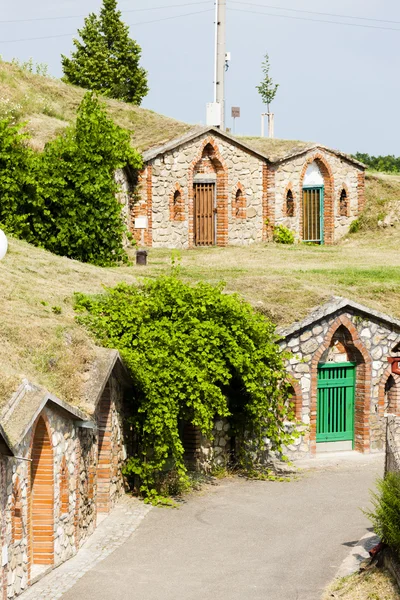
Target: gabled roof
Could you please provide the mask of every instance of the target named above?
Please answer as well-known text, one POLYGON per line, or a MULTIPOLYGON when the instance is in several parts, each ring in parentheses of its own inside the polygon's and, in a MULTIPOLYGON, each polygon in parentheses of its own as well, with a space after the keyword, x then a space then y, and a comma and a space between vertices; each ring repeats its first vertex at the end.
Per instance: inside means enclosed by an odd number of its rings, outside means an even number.
POLYGON ((284 140, 253 137, 236 137, 221 130, 214 127, 202 127, 198 126, 181 136, 171 140, 164 144, 151 148, 143 153, 144 162, 148 162, 189 142, 207 134, 211 134, 226 140, 247 152, 252 154, 269 163, 279 164, 281 162, 301 155, 313 150, 322 150, 337 156, 360 167, 365 168, 363 164, 349 155, 316 143, 291 140, 284 140))
POLYGON ((67 403, 53 395, 43 388, 34 385, 25 379, 10 401, 4 408, 0 417, 1 425, 1 429, 10 447, 13 449, 21 442, 45 406, 51 404, 59 409, 68 417, 76 421, 85 422, 90 420, 87 415, 77 408, 67 403))
POLYGON ((330 301, 323 305, 312 310, 308 316, 300 322, 295 322, 292 326, 277 329, 277 334, 283 338, 288 338, 315 324, 319 321, 336 313, 348 310, 359 314, 385 323, 392 328, 400 331, 400 320, 345 298, 333 296, 330 301))

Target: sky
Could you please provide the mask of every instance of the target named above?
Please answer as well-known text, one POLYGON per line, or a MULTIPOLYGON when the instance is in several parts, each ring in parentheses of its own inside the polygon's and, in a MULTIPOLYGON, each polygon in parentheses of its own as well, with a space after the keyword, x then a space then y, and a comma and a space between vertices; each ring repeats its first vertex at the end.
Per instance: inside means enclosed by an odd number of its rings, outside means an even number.
MULTIPOLYGON (((241 117, 236 122, 236 134, 260 135, 260 116, 264 109, 256 88, 262 78, 261 65, 264 53, 268 52, 271 66, 270 74, 280 87, 272 107, 275 114, 275 137, 312 141, 350 153, 391 154, 400 155, 399 103, 400 91, 399 63, 400 53, 400 2, 394 0, 246 0, 242 2, 227 0, 227 49, 231 54, 230 67, 226 75, 226 127, 232 127, 231 106, 241 107, 241 117), (354 17, 350 18, 314 14, 315 12, 354 17)), ((123 20, 130 26, 131 36, 142 46, 142 64, 148 72, 150 91, 141 106, 189 123, 205 123, 206 103, 213 101, 214 45, 214 0, 119 0, 123 20)), ((73 47, 72 40, 87 14, 100 8, 102 0, 0 0, 0 54, 4 60, 33 58, 34 62, 47 64, 51 76, 62 77, 60 54, 69 55, 73 47)))

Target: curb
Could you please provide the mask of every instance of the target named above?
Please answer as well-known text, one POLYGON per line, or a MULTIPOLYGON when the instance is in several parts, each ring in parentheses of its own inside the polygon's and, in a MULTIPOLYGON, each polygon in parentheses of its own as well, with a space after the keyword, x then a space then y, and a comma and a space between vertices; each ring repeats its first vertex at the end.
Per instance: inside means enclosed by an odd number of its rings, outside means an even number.
POLYGON ((336 574, 335 578, 342 578, 351 575, 359 570, 361 562, 369 558, 369 550, 373 548, 381 539, 372 532, 369 532, 360 539, 357 545, 352 548, 347 558, 343 561, 336 574))

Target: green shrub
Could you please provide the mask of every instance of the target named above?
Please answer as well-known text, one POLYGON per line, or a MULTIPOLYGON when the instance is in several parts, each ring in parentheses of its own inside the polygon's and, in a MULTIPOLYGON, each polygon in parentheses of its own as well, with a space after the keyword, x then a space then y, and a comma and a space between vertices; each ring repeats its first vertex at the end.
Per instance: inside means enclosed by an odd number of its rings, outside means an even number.
POLYGON ((94 94, 87 92, 78 110, 76 126, 70 127, 60 136, 45 146, 43 154, 36 154, 26 145, 26 138, 9 118, 0 122, 0 223, 7 231, 60 255, 86 262, 104 266, 127 260, 123 244, 123 239, 126 229, 117 193, 119 189, 115 179, 115 170, 129 165, 134 172, 142 166, 141 156, 130 146, 130 133, 114 124, 107 115, 104 107, 94 94))
POLYGON ((134 415, 132 421, 140 441, 139 452, 126 463, 125 474, 129 479, 140 478, 141 491, 149 501, 157 501, 162 490, 162 475, 172 468, 179 475, 183 488, 188 480, 183 459, 184 452, 179 423, 186 421, 199 428, 206 437, 211 437, 216 417, 229 417, 232 430, 240 441, 247 431, 254 442, 251 446, 252 457, 265 449, 264 439, 268 438, 274 450, 278 451, 293 438, 286 431, 284 422, 290 409, 286 405, 287 387, 285 383, 284 357, 278 345, 273 324, 237 296, 223 293, 223 287, 202 283, 192 286, 185 284, 176 275, 146 282, 142 287, 121 284, 96 298, 77 294, 76 309, 83 314, 77 317, 105 347, 118 349, 131 373, 135 389, 131 404, 134 415))
POLYGON ((361 226, 361 224, 360 219, 355 219, 351 224, 349 228, 349 232, 353 234, 358 232, 360 230, 361 226))
POLYGON ((295 238, 294 233, 289 229, 282 225, 274 226, 273 233, 273 241, 277 243, 284 244, 294 244, 295 238))
POLYGON ((388 473, 384 479, 378 480, 377 484, 378 492, 372 494, 372 501, 374 508, 373 512, 366 513, 373 524, 376 534, 400 556, 400 473, 388 473))

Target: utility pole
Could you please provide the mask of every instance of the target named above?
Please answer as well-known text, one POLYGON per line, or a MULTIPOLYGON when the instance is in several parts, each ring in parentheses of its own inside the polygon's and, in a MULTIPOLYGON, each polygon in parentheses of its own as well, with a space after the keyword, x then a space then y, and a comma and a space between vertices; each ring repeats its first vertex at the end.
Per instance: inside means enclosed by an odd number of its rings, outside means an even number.
POLYGON ((225 130, 225 73, 227 61, 226 50, 226 0, 215 0, 215 5, 216 9, 215 16, 215 63, 214 86, 214 102, 218 103, 220 108, 221 114, 220 129, 225 130))

